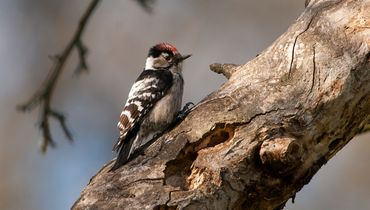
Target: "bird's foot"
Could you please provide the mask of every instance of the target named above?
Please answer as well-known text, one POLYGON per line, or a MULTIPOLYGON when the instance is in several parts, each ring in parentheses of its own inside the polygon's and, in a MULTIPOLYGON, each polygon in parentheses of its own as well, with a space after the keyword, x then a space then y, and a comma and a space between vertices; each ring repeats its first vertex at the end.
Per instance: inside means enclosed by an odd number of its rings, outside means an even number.
POLYGON ((176 118, 176 122, 180 122, 181 121, 189 114, 191 110, 194 106, 194 103, 190 102, 186 103, 184 107, 182 109, 178 114, 176 118))

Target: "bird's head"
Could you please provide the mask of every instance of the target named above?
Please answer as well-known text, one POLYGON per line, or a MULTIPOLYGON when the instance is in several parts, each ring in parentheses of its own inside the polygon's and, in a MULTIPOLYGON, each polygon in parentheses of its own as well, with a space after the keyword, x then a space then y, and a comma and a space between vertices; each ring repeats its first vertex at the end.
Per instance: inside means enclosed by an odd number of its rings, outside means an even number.
POLYGON ((176 47, 170 44, 166 43, 159 43, 151 48, 149 51, 146 61, 145 70, 150 69, 157 70, 168 69, 172 67, 173 66, 177 66, 182 63, 182 61, 190 57, 192 55, 184 55, 184 56, 179 53, 176 47))

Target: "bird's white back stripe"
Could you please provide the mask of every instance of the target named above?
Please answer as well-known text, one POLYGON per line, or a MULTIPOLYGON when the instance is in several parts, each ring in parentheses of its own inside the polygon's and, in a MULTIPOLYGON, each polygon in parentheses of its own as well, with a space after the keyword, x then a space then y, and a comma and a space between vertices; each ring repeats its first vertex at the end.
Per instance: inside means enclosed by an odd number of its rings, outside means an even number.
POLYGON ((142 106, 142 102, 138 100, 134 100, 136 101, 132 101, 134 102, 132 103, 136 105, 139 112, 141 112, 142 111, 144 107, 142 106))
POLYGON ((153 81, 159 80, 156 78, 146 78, 135 82, 132 87, 129 93, 128 99, 129 98, 130 98, 136 94, 137 93, 143 91, 144 87, 145 88, 150 88, 151 84, 150 86, 149 84, 155 82, 153 81), (148 86, 149 85, 149 87, 148 86))

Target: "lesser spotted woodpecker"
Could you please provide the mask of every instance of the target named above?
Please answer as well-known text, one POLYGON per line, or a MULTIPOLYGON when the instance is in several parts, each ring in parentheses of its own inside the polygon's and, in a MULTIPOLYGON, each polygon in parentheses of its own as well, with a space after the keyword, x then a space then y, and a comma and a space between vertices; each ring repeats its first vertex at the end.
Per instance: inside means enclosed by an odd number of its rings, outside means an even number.
POLYGON ((162 132, 168 127, 178 114, 181 108, 184 83, 182 73, 182 62, 191 55, 181 55, 173 45, 166 43, 161 43, 152 47, 149 51, 144 70, 139 76, 133 85, 129 93, 127 101, 121 113, 118 124, 119 134, 118 140, 113 149, 118 152, 118 156, 111 170, 115 170, 127 162, 135 150, 150 140, 157 134, 162 132))

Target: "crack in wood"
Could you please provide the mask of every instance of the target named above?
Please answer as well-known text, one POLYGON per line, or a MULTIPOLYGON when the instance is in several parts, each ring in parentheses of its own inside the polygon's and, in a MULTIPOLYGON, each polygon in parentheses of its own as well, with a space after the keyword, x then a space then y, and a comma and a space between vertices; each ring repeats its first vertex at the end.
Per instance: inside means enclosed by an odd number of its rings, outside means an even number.
POLYGON ((315 45, 313 45, 313 54, 312 58, 313 66, 312 81, 310 91, 310 95, 312 92, 315 84, 316 70, 316 56, 315 45))
POLYGON ((291 60, 289 68, 288 77, 289 80, 291 78, 291 74, 294 60, 295 54, 295 48, 297 41, 299 37, 300 36, 308 30, 311 25, 313 21, 316 16, 317 12, 316 13, 316 14, 312 16, 310 20, 305 29, 296 36, 294 40, 291 56, 291 60))
POLYGON ((133 184, 142 183, 149 182, 164 181, 164 177, 160 178, 149 178, 139 179, 131 182, 125 185, 121 186, 122 189, 126 188, 133 184))
POLYGON ((165 202, 165 206, 168 206, 168 204, 172 199, 172 193, 177 192, 181 192, 184 190, 173 190, 169 191, 169 199, 165 202))

